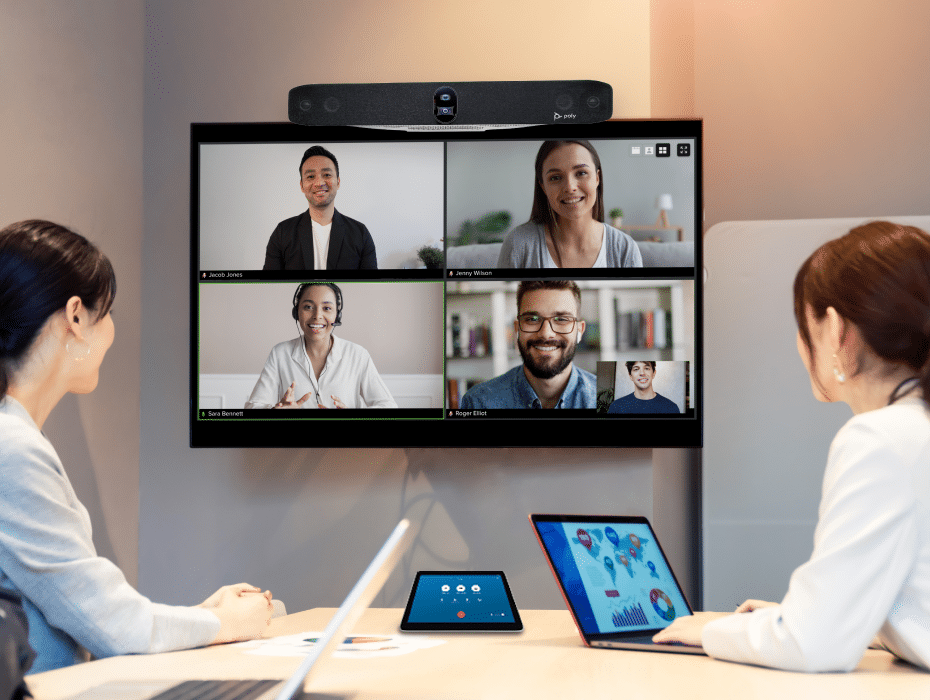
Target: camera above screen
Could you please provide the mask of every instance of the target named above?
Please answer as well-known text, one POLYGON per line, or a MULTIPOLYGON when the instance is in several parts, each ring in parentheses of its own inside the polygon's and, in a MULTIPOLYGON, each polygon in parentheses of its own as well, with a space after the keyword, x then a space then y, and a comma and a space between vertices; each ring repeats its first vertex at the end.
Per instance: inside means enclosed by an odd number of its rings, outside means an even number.
POLYGON ((293 88, 288 95, 288 119, 297 124, 312 126, 339 126, 347 124, 393 128, 437 127, 483 129, 544 124, 592 124, 610 119, 613 111, 613 95, 611 86, 604 82, 585 80, 561 81, 498 81, 442 83, 309 84, 293 88))

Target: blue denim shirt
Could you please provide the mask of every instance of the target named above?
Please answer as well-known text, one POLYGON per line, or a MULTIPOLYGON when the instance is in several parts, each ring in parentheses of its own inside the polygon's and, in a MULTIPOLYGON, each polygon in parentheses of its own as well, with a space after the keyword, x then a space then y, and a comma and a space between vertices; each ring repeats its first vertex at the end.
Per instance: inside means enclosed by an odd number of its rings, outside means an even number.
MULTIPOLYGON (((514 409, 541 408, 541 402, 524 374, 522 364, 497 377, 486 381, 469 389, 463 397, 459 409, 514 409)), ((555 408, 575 408, 592 409, 596 408, 596 379, 594 374, 573 365, 569 380, 555 408)))

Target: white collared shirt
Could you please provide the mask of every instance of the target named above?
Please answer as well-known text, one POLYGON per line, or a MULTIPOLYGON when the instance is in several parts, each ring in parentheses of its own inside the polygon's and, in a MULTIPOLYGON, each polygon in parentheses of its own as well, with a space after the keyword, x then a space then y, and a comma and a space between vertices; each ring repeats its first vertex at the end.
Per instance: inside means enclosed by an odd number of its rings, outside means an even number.
POLYGON ((333 344, 318 380, 314 374, 301 337, 279 343, 272 348, 259 378, 244 408, 271 408, 281 400, 291 383, 296 383, 293 394, 295 401, 310 392, 310 398, 302 404, 302 408, 318 408, 318 402, 327 407, 334 407, 332 396, 338 397, 347 408, 396 408, 397 405, 379 374, 369 353, 358 344, 333 336, 333 344))

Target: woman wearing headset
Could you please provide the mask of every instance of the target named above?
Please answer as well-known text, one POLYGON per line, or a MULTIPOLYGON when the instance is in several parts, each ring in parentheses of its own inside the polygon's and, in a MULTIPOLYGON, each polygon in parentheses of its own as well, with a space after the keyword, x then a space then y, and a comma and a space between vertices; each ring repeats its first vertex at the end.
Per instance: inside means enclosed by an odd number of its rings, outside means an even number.
POLYGON ((334 336, 334 327, 341 325, 343 306, 341 289, 333 283, 306 283, 299 286, 295 292, 292 313, 300 331, 298 338, 277 344, 271 351, 260 376, 244 408, 397 408, 396 403, 377 371, 369 353, 360 345, 334 336))

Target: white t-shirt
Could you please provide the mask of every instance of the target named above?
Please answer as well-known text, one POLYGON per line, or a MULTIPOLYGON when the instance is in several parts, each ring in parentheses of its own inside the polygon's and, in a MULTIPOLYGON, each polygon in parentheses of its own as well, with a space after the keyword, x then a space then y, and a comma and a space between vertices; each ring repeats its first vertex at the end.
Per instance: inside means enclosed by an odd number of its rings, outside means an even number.
POLYGON ((332 223, 325 225, 319 224, 311 219, 311 228, 313 236, 314 252, 314 269, 319 270, 325 270, 327 266, 328 250, 332 223))

